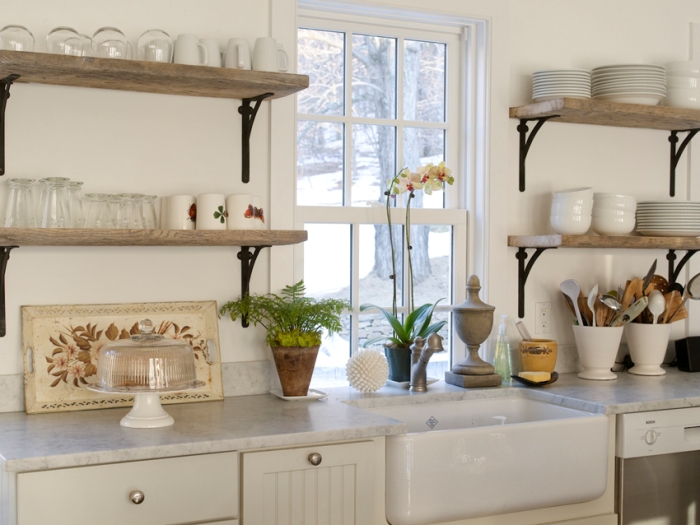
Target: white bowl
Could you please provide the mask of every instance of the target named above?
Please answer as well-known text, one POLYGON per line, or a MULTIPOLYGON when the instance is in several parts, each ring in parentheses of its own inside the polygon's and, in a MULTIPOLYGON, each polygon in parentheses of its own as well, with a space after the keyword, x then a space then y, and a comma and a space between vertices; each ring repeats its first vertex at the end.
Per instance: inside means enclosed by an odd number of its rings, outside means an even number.
POLYGON ((600 235, 624 235, 633 231, 635 227, 635 220, 634 216, 626 217, 594 217, 591 218, 591 226, 592 230, 600 235))
POLYGON ((667 92, 665 103, 666 106, 694 109, 700 109, 700 89, 686 88, 676 88, 670 87, 667 92))
POLYGON ((553 202, 551 206, 551 215, 590 215, 592 211, 592 206, 589 204, 567 203, 553 202))
POLYGON ((613 218, 620 217, 624 218, 626 217, 635 218, 635 214, 634 210, 630 210, 611 208, 598 208, 594 207, 592 210, 592 217, 605 218, 613 218))
POLYGON ((700 89, 700 75, 692 77, 678 76, 671 76, 667 78, 667 91, 673 88, 686 89, 700 89))
POLYGON ((664 66, 667 73, 679 73, 677 72, 687 73, 700 74, 700 61, 676 61, 674 62, 669 62, 664 66))
POLYGON ((559 234, 574 235, 581 235, 587 232, 590 227, 592 219, 590 215, 551 215, 549 220, 554 231, 559 234))
POLYGON ((593 194, 594 200, 603 199, 613 198, 617 200, 631 201, 636 203, 636 198, 633 196, 621 194, 597 192, 593 194))
POLYGON ((591 327, 574 325, 573 328, 579 359, 585 370, 577 375, 581 378, 593 380, 613 380, 618 377, 611 371, 618 351, 624 327, 591 327))
POLYGON ((584 198, 589 199, 593 197, 593 193, 592 188, 588 187, 583 188, 577 188, 552 192, 554 199, 569 198, 584 198))
POLYGON ((609 209, 622 210, 627 211, 633 213, 637 210, 637 203, 632 201, 627 201, 612 199, 607 199, 603 198, 594 200, 593 209, 609 209))
POLYGON ((640 375, 664 375, 666 372, 660 366, 663 362, 666 352, 669 340, 671 324, 653 324, 627 323, 625 326, 625 332, 630 353, 630 357, 634 363, 634 367, 628 370, 631 374, 640 375))

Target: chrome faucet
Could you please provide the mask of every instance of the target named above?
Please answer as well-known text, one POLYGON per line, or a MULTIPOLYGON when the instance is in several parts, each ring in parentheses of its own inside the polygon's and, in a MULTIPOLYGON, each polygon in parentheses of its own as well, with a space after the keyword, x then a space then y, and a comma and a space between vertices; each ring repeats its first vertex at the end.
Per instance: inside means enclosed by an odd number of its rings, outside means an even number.
POLYGON ((442 341, 442 337, 436 333, 429 336, 427 340, 427 347, 425 347, 425 340, 420 337, 416 338, 414 344, 410 347, 411 351, 412 365, 410 381, 410 391, 419 392, 423 392, 427 391, 427 365, 434 352, 443 352, 442 341))

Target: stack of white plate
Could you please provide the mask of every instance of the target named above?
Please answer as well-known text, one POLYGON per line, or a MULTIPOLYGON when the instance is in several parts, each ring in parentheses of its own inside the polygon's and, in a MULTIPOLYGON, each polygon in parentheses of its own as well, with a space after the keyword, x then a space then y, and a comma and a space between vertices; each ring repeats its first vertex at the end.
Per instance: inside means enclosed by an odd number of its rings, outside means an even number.
POLYGON ((657 105, 666 95, 666 81, 665 70, 663 66, 649 65, 622 64, 598 67, 592 70, 592 94, 593 98, 617 102, 650 105, 657 105))
POLYGON ((539 102, 563 97, 578 98, 591 98, 591 73, 587 70, 546 70, 533 73, 533 100, 539 102))
POLYGON ((658 201, 656 202, 640 202, 637 206, 637 223, 636 228, 639 233, 646 236, 652 236, 671 237, 675 236, 688 237, 700 237, 700 202, 670 202, 658 201))

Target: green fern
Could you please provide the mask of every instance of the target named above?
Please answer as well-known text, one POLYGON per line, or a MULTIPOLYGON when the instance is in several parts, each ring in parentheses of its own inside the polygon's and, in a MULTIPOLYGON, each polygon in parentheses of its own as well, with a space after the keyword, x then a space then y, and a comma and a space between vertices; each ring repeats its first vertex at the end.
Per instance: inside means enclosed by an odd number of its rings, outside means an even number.
POLYGON ((253 295, 243 295, 236 300, 226 303, 220 308, 219 316, 227 315, 234 321, 245 316, 252 325, 262 325, 267 331, 267 343, 272 347, 282 346, 291 347, 295 346, 310 347, 321 344, 323 329, 330 334, 338 332, 343 328, 338 317, 343 311, 350 308, 350 304, 346 301, 335 299, 318 300, 305 296, 305 288, 303 280, 295 284, 286 286, 279 294, 253 295))

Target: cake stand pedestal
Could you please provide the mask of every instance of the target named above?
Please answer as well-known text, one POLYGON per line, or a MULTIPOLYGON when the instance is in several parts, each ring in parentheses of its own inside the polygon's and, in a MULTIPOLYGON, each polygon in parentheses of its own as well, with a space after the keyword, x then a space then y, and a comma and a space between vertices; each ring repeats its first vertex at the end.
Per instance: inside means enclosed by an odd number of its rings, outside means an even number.
POLYGON ((131 428, 155 428, 169 426, 174 424, 174 420, 163 408, 160 401, 160 394, 156 392, 136 393, 132 410, 120 420, 120 425, 131 428))

